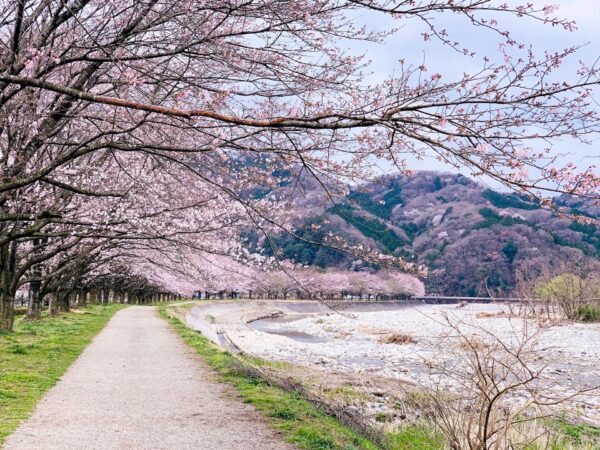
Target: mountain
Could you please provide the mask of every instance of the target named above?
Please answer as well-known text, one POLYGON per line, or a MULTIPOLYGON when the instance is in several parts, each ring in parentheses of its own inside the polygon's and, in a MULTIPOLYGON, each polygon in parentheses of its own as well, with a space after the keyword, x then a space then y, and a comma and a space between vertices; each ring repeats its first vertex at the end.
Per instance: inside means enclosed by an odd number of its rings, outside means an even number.
MULTIPOLYGON (((324 189, 320 184, 304 180, 304 191, 293 204, 304 219, 298 222, 296 233, 309 241, 320 242, 329 231, 342 236, 352 243, 360 243, 425 264, 429 270, 425 283, 429 293, 476 296, 509 295, 514 292, 519 278, 533 279, 545 270, 557 270, 560 264, 568 265, 583 260, 594 262, 600 257, 600 230, 593 224, 579 223, 559 216, 557 212, 542 208, 527 197, 494 191, 462 175, 422 171, 410 176, 399 175, 383 177, 370 184, 351 189, 347 196, 334 204, 328 201, 324 189)), ((310 265, 358 270, 365 269, 365 263, 328 247, 308 243, 286 234, 272 238, 285 258, 310 265)), ((592 200, 584 201, 563 196, 556 199, 556 205, 570 212, 600 219, 600 207, 592 200)), ((262 248, 268 255, 273 249, 257 236, 248 236, 249 245, 262 248)))

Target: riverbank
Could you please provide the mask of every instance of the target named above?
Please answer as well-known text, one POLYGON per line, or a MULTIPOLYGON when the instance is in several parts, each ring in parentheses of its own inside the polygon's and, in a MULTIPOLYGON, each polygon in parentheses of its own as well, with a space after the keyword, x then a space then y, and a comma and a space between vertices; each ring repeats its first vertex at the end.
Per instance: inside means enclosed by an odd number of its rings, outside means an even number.
MULTIPOLYGON (((469 325, 491 330, 503 340, 523 334, 523 320, 515 317, 504 307, 496 305, 471 305, 460 307, 456 305, 394 305, 386 308, 379 305, 360 305, 355 312, 352 306, 346 306, 338 312, 319 302, 270 302, 202 303, 187 315, 188 325, 212 336, 213 341, 230 349, 271 361, 294 363, 294 376, 313 389, 331 397, 335 393, 352 392, 346 403, 351 408, 360 408, 386 429, 393 430, 413 425, 417 415, 402 406, 405 399, 430 382, 427 364, 434 360, 442 364, 448 357, 445 351, 449 343, 444 317, 448 316, 469 325), (406 340, 398 343, 389 337, 405 336, 406 340)), ((546 373, 556 384, 557 394, 566 395, 574 388, 592 385, 599 376, 595 343, 600 336, 599 326, 567 323, 546 328, 540 335, 541 364, 550 363, 546 373)), ((593 424, 600 411, 597 393, 588 393, 572 404, 576 409, 577 418, 593 424)), ((562 431, 557 431, 557 439, 561 439, 562 431)), ((566 416, 561 408, 559 417, 566 416)))

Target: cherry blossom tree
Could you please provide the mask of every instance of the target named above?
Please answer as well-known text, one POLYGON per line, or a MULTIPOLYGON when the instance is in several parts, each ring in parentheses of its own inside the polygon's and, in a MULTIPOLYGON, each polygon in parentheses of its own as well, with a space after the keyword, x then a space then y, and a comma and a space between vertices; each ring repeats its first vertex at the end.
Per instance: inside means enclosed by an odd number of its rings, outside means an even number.
POLYGON ((322 154, 324 150, 344 152, 353 163, 352 167, 365 167, 365 159, 373 155, 399 161, 403 152, 430 150, 457 163, 469 165, 505 183, 525 189, 543 187, 524 172, 535 167, 542 179, 555 181, 556 186, 547 188, 584 194, 598 185, 590 170, 578 175, 571 165, 563 168, 539 166, 544 150, 533 143, 563 136, 586 136, 595 131, 598 113, 590 107, 592 87, 598 83, 596 68, 583 65, 571 82, 558 81, 551 75, 576 49, 537 55, 502 27, 502 18, 510 15, 572 30, 574 23, 557 18, 553 6, 510 5, 489 0, 433 0, 425 2, 392 2, 388 0, 280 2, 265 0, 254 2, 159 2, 155 0, 110 2, 70 1, 5 1, 0 4, 4 56, 0 65, 4 132, 17 136, 4 151, 12 169, 1 187, 4 192, 48 177, 66 162, 101 149, 156 152, 247 151, 271 151, 284 161, 296 164, 300 161, 307 170, 338 176, 344 171, 339 160, 322 154), (480 69, 457 80, 445 80, 443 74, 428 74, 426 66, 403 65, 402 73, 378 86, 365 86, 361 78, 362 60, 343 51, 344 39, 381 41, 388 35, 358 27, 349 17, 360 10, 374 11, 404 21, 417 18, 429 29, 419 37, 427 41, 435 39, 470 58, 476 56, 435 24, 445 14, 458 13, 471 25, 497 36, 503 59, 497 63, 485 55, 480 69), (29 159, 44 146, 49 157, 29 159), (28 128, 13 128, 29 120, 28 128))
MULTIPOLYGON (((114 174, 109 192, 105 189, 71 191, 41 184, 37 184, 21 189, 28 201, 11 204, 12 212, 21 220, 11 222, 5 236, 15 256, 10 270, 5 270, 3 309, 9 322, 12 301, 15 291, 25 284, 31 285, 30 306, 28 316, 35 319, 39 316, 42 295, 52 293, 53 298, 64 300, 86 274, 103 261, 118 261, 131 267, 156 256, 170 254, 184 246, 198 252, 233 253, 239 246, 237 233, 239 220, 246 217, 234 204, 229 206, 229 198, 200 179, 190 178, 188 173, 161 165, 161 172, 144 155, 124 154, 106 161, 100 167, 100 171, 114 174), (50 288, 55 285, 61 286, 63 293, 59 296, 50 288)), ((171 259, 170 266, 177 264, 171 259)))

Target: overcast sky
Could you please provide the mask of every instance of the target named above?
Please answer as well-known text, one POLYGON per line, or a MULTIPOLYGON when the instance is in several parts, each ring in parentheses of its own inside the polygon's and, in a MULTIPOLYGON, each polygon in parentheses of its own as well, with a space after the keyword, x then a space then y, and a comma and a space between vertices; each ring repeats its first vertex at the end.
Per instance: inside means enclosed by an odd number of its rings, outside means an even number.
MULTIPOLYGON (((399 59, 404 58, 407 64, 419 65, 424 61, 431 73, 440 71, 448 81, 453 75, 460 76, 470 65, 474 71, 481 66, 479 57, 498 55, 498 40, 491 34, 468 26, 455 15, 445 14, 443 27, 467 46, 479 54, 476 58, 462 58, 439 45, 424 42, 420 34, 426 29, 417 21, 400 22, 393 19, 382 21, 381 15, 365 14, 355 19, 374 28, 379 29, 403 25, 401 31, 384 44, 352 45, 352 52, 364 53, 371 62, 367 82, 374 83, 383 80, 399 68, 399 59)), ((572 46, 583 46, 576 57, 566 61, 560 73, 569 78, 569 73, 575 74, 579 59, 591 63, 600 58, 600 0, 547 0, 540 4, 555 4, 559 6, 558 16, 576 20, 577 30, 573 32, 568 32, 556 27, 540 24, 528 19, 505 16, 501 20, 501 24, 509 28, 518 40, 532 44, 536 50, 559 50, 572 46)), ((574 161, 583 168, 595 163, 600 166, 600 137, 596 137, 592 145, 585 145, 568 140, 557 143, 555 147, 556 152, 564 153, 563 162, 574 161)), ((456 170, 431 158, 426 160, 408 159, 413 169, 456 170)), ((493 187, 499 187, 492 182, 493 187)))

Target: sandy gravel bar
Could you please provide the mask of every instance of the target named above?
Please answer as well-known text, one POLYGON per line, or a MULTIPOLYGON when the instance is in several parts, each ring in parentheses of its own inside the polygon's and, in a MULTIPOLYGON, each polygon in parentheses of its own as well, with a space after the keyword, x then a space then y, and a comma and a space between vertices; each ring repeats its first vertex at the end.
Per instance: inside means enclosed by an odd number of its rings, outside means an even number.
POLYGON ((33 416, 8 438, 4 448, 8 450, 19 449, 221 449, 291 449, 262 419, 252 407, 241 402, 229 387, 212 380, 212 372, 169 328, 152 307, 131 307, 117 313, 105 328, 39 404, 33 416))

